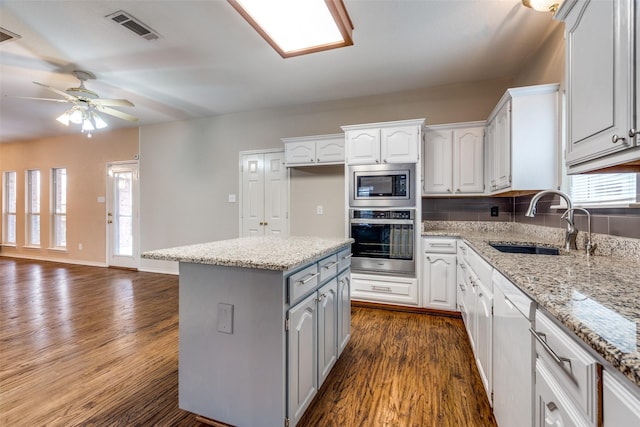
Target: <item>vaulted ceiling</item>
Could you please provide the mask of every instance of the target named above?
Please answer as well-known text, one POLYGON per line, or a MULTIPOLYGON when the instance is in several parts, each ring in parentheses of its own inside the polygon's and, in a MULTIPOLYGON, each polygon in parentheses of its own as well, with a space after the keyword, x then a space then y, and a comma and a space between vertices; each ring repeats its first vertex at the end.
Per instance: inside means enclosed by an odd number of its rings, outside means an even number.
POLYGON ((513 76, 557 23, 549 15, 522 7, 520 0, 344 0, 354 26, 354 46, 283 60, 225 0, 167 0, 153 1, 131 0, 3 0, 0 4, 0 27, 20 35, 17 39, 0 43, 0 141, 5 142, 79 131, 62 125, 54 119, 69 107, 62 103, 20 99, 15 97, 57 97, 54 93, 32 83, 37 82, 62 90, 79 85, 73 70, 86 70, 94 73, 97 79, 87 81, 86 86, 104 98, 124 98, 134 102, 135 108, 119 108, 140 118, 137 124, 106 116, 110 128, 133 126, 267 108, 382 94, 441 85, 513 76), (124 10, 156 31, 160 37, 150 42, 105 17, 120 10, 124 10))

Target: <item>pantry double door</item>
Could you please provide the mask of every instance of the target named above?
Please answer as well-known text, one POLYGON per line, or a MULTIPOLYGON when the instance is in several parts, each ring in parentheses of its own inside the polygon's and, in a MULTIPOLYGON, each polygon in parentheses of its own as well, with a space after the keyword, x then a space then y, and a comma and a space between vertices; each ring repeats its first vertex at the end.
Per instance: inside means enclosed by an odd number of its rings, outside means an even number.
POLYGON ((264 152, 247 152, 241 153, 241 169, 240 226, 241 237, 271 235, 287 236, 289 232, 288 219, 288 202, 289 174, 284 162, 284 151, 268 151, 264 152))

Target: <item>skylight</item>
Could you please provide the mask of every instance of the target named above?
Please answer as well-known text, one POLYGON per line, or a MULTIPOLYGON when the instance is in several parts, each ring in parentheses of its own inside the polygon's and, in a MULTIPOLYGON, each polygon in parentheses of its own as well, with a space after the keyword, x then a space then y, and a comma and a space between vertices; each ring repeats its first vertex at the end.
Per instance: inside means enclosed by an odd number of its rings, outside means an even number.
POLYGON ((271 46, 284 58, 352 45, 351 34, 353 27, 342 0, 227 0, 271 46))

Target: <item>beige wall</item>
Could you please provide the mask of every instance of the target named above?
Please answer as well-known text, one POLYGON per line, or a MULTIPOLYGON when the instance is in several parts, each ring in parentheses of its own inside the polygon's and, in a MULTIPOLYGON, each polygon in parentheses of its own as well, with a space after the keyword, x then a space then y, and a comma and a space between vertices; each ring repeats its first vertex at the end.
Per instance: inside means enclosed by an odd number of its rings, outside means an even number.
POLYGON ((106 164, 113 161, 132 160, 138 152, 138 140, 139 130, 135 128, 108 132, 95 132, 91 139, 80 133, 67 136, 46 138, 21 142, 0 144, 0 171, 17 171, 17 247, 3 246, 0 253, 9 255, 42 259, 55 259, 88 264, 103 265, 106 260, 106 246, 105 203, 98 203, 98 196, 106 196, 106 164), (67 243, 68 251, 64 252, 47 249, 50 242, 50 188, 51 168, 67 168, 68 189, 67 204, 67 243), (29 169, 40 169, 41 176, 41 249, 25 248, 25 172, 29 169), (80 242, 84 249, 77 249, 80 242))
MULTIPOLYGON (((288 137, 339 133, 342 125, 421 118, 431 124, 485 119, 511 82, 507 79, 444 86, 415 91, 306 105, 277 108, 141 127, 140 145, 141 221, 141 251, 236 237, 239 233, 239 204, 228 202, 229 194, 239 195, 239 151, 275 148, 282 148, 281 138, 288 137)), ((290 231, 292 235, 301 234, 335 235, 344 231, 344 179, 342 168, 322 170, 297 168, 291 171, 290 231), (314 214, 317 204, 325 207, 325 215, 314 214)), ((141 269, 166 270, 156 261, 141 260, 141 269)))
POLYGON ((556 21, 556 24, 542 43, 539 49, 531 55, 528 61, 522 68, 514 80, 514 86, 523 86, 539 84, 556 83, 560 83, 562 91, 565 75, 565 54, 564 31, 564 24, 556 21))

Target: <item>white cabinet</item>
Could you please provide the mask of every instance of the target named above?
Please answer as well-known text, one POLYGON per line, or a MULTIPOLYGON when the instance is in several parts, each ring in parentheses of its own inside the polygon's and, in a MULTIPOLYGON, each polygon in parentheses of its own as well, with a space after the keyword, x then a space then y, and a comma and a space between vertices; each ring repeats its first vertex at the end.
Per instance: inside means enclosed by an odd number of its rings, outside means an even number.
POLYGON ((483 193, 484 189, 484 142, 485 122, 470 122, 464 123, 430 126, 425 129, 424 156, 424 174, 423 195, 461 195, 483 193))
POLYGON ((493 386, 492 382, 493 316, 493 288, 491 279, 493 268, 464 242, 458 242, 458 263, 460 267, 458 271, 465 279, 457 282, 463 286, 463 303, 464 307, 463 320, 466 314, 466 321, 465 325, 470 339, 477 367, 490 404, 492 404, 492 394, 493 386))
POLYGON ((284 164, 284 151, 275 151, 273 152, 257 152, 241 153, 241 161, 240 178, 241 182, 240 217, 241 237, 275 234, 283 236, 288 236, 288 187, 289 173, 284 164))
POLYGON ((488 194, 497 194, 512 191, 529 191, 555 188, 557 184, 558 104, 558 84, 550 84, 509 89, 505 93, 489 117, 487 127, 486 181, 488 194))
POLYGON ((634 394, 629 387, 625 387, 622 382, 605 370, 603 373, 603 423, 604 427, 634 426, 640 426, 640 388, 634 385, 629 386, 636 389, 634 394))
POLYGON ((422 286, 423 294, 422 306, 428 308, 449 311, 456 311, 457 307, 456 276, 456 239, 452 238, 426 237, 423 240, 422 286))
POLYGON ((346 150, 346 162, 351 165, 362 164, 401 163, 417 163, 419 159, 420 144, 422 136, 422 127, 424 123, 424 119, 418 120, 408 120, 404 121, 341 126, 345 132, 346 150))
POLYGON ((345 160, 344 145, 344 134, 332 134, 330 135, 324 135, 290 138, 282 138, 285 150, 285 160, 286 166, 303 166, 316 165, 343 164, 345 160))
POLYGON ((555 380, 552 374, 544 363, 538 360, 536 364, 535 411, 535 415, 534 427, 592 427, 580 416, 580 411, 575 408, 570 399, 555 380))
POLYGON ((418 306, 419 302, 418 280, 410 277, 395 276, 373 275, 356 273, 352 273, 351 282, 351 298, 357 300, 377 302, 401 305, 418 306))
POLYGON ((565 22, 567 95, 566 164, 569 173, 582 173, 627 163, 635 163, 635 171, 640 169, 640 139, 638 135, 637 110, 636 82, 638 70, 636 66, 635 55, 638 44, 637 23, 639 18, 636 14, 637 1, 631 0, 600 0, 596 1, 566 0, 555 17, 565 22))
MULTIPOLYGON (((551 388, 557 389, 555 393, 567 411, 575 414, 570 417, 575 425, 586 425, 597 426, 600 415, 601 401, 601 394, 599 390, 601 368, 595 359, 576 342, 574 338, 565 332, 551 319, 538 309, 535 318, 535 329, 532 333, 536 340, 536 360, 537 377, 541 375, 551 388)), ((548 411, 553 412, 546 402, 547 409, 541 406, 537 407, 537 417, 541 417, 548 411)), ((545 425, 543 419, 536 419, 536 425, 545 425)), ((536 392, 540 393, 538 382, 536 380, 536 392)))

